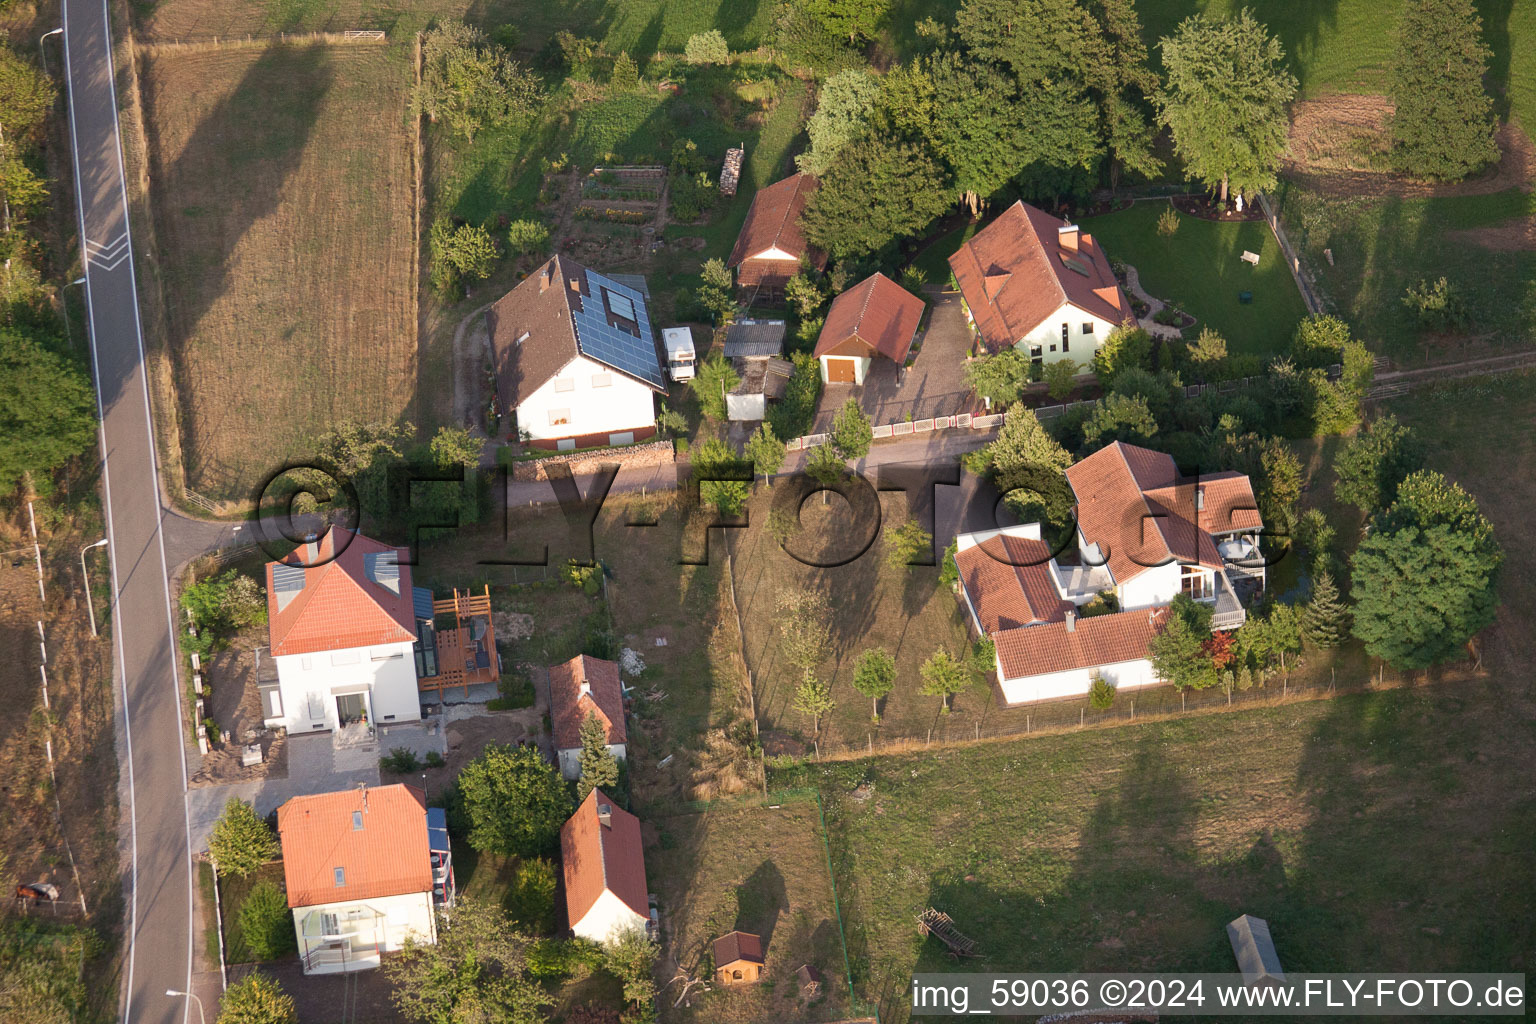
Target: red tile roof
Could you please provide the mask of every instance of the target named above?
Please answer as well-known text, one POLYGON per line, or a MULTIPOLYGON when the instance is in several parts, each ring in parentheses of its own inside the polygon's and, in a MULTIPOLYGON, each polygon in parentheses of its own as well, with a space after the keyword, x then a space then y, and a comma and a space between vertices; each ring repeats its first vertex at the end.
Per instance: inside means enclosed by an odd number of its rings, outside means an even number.
POLYGON ((1004 680, 1098 666, 1147 658, 1150 641, 1165 628, 1168 611, 1165 606, 1076 619, 1075 628, 1069 631, 1064 621, 1002 630, 993 634, 1004 680))
POLYGON ((975 609, 983 631, 988 634, 1034 622, 1062 620, 1073 604, 1061 598, 1048 564, 1052 556, 1050 549, 1043 541, 1005 534, 958 552, 954 555, 962 584, 975 609))
POLYGON ((899 364, 905 362, 925 307, 923 300, 911 294, 883 274, 878 272, 841 294, 834 300, 826 316, 814 353, 818 357, 834 353, 841 355, 869 355, 878 353, 899 364), (842 349, 851 339, 854 347, 851 351, 842 349))
POLYGON ((1091 236, 1079 232, 1076 252, 1062 246, 1057 231, 1067 223, 1023 202, 1017 202, 969 240, 951 257, 949 263, 983 339, 993 351, 1014 345, 1066 302, 1116 325, 1133 318, 1132 310, 1112 271, 1107 257, 1091 236))
POLYGON ((281 561, 266 564, 270 651, 273 656, 302 654, 416 640, 415 621, 412 603, 410 566, 404 563, 409 553, 335 526, 316 542, 316 555, 310 558, 304 545, 281 561), (396 590, 368 578, 368 556, 394 554, 398 568, 396 590), (275 571, 281 565, 302 566, 302 588, 283 604, 274 582, 275 571))
POLYGON ((1078 528, 1089 544, 1098 544, 1116 584, 1122 584, 1149 568, 1174 560, 1220 569, 1224 565, 1210 532, 1213 527, 1222 532, 1262 528, 1247 476, 1232 472, 1190 479, 1180 479, 1171 456, 1116 441, 1068 468, 1066 474, 1077 501, 1078 528), (1196 488, 1204 489, 1203 508, 1197 509, 1196 488))
POLYGON ((561 828, 562 863, 569 923, 573 928, 590 911, 605 890, 610 891, 639 916, 649 917, 649 906, 639 820, 598 789, 594 789, 561 828), (599 804, 609 807, 610 824, 604 826, 599 817, 599 804))
POLYGON ((712 947, 714 965, 717 970, 735 963, 744 961, 761 965, 765 963, 761 939, 760 935, 739 931, 732 931, 714 940, 712 947))
POLYGON ((433 884, 424 792, 412 786, 397 784, 291 798, 278 809, 278 825, 289 908, 432 891, 433 884), (337 868, 343 871, 344 885, 336 885, 337 868), (354 827, 354 813, 359 814, 362 828, 354 827))
POLYGON ((548 671, 550 688, 552 729, 557 750, 579 748, 581 744, 580 729, 588 714, 594 714, 605 725, 608 744, 622 744, 627 741, 619 668, 615 662, 580 655, 565 663, 550 667, 548 671), (582 683, 588 684, 589 692, 582 692, 582 683))
POLYGON ((727 264, 731 268, 770 249, 777 248, 787 253, 795 260, 805 257, 818 267, 825 264, 825 256, 808 245, 799 221, 809 196, 817 187, 817 179, 812 175, 800 173, 761 189, 756 192, 727 264))

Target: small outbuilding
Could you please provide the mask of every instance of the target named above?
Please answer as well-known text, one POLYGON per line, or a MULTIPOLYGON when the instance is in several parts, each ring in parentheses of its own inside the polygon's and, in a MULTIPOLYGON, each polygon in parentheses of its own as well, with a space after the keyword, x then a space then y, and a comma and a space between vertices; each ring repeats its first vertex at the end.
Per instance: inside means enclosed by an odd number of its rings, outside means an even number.
POLYGON ((751 984, 759 981, 765 963, 763 953, 761 937, 756 934, 733 930, 713 942, 713 955, 716 980, 723 985, 751 984))
POLYGON ((1239 968, 1244 977, 1245 984, 1254 985, 1271 980, 1284 982, 1285 978, 1266 920, 1245 914, 1231 922, 1225 927, 1239 968))
POLYGON ((786 322, 782 320, 744 319, 730 325, 726 330, 722 353, 726 359, 781 357, 786 331, 786 322))
POLYGON ((808 963, 802 965, 797 969, 796 974, 802 996, 806 998, 813 998, 820 993, 822 985, 822 973, 813 965, 808 963))
POLYGON ((738 386, 726 395, 727 419, 733 421, 760 421, 766 418, 768 402, 782 399, 787 390, 788 382, 793 372, 793 364, 785 359, 752 357, 733 360, 734 366, 740 378, 738 386))
POLYGON ((863 384, 874 356, 883 356, 900 367, 905 364, 925 309, 924 302, 881 273, 876 273, 838 296, 829 309, 814 352, 821 364, 823 383, 863 384))

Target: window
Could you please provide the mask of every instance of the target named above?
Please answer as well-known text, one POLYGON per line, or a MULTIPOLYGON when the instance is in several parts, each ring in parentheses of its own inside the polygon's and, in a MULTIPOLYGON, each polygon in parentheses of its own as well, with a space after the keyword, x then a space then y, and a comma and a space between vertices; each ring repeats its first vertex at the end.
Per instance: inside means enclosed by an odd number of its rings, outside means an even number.
POLYGON ((382 661, 399 659, 403 657, 403 652, 397 649, 393 650, 386 648, 372 650, 370 656, 372 661, 382 661))
POLYGON ((574 450, 576 446, 576 442, 574 438, 557 439, 557 451, 570 451, 574 450))
POLYGON ((1050 344, 1050 351, 1054 354, 1057 350, 1057 346, 1054 344, 1050 344))
POLYGON ((733 980, 743 980, 743 972, 739 969, 733 971, 733 980))
POLYGON ((551 409, 548 414, 549 418, 549 425, 553 426, 564 425, 568 425, 570 422, 571 411, 567 408, 561 409, 551 409))
POLYGON ((1064 322, 1061 326, 1061 335, 1063 344, 1067 344, 1069 340, 1069 324, 1064 322))
POLYGON ((1214 596, 1214 575, 1198 566, 1185 565, 1181 567, 1181 591, 1192 599, 1197 600, 1208 600, 1214 596))
POLYGON ((1085 335, 1091 335, 1095 333, 1094 324, 1093 322, 1083 322, 1081 329, 1081 333, 1085 335))
POLYGON ((303 655, 300 660, 301 668, 305 671, 311 670, 313 664, 311 656, 307 655, 303 655))
POLYGON ((606 388, 611 386, 612 381, 611 374, 607 373, 592 374, 591 381, 592 388, 606 388))
POLYGON ((336 887, 345 887, 345 872, 343 867, 336 867, 334 870, 334 883, 336 887))
POLYGON ((569 392, 575 389, 574 378, 567 377, 556 378, 554 382, 554 390, 557 392, 569 392))
POLYGON ((363 829, 363 815, 361 811, 352 811, 352 827, 354 831, 359 831, 363 829))
POLYGON ((1040 362, 1043 357, 1043 347, 1040 345, 1032 345, 1030 351, 1030 357, 1033 362, 1040 362))
POLYGON ((355 664, 361 660, 358 652, 354 650, 352 651, 333 652, 330 659, 332 666, 355 664))

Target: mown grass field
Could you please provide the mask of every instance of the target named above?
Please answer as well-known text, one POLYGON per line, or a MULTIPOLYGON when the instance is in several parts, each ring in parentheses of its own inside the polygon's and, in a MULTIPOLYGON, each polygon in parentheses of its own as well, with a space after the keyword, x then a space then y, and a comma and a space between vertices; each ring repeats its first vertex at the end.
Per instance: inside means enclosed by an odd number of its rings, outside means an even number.
POLYGON ((814 800, 801 798, 774 808, 755 804, 715 807, 700 813, 655 819, 656 840, 647 849, 647 877, 659 897, 664 944, 661 962, 695 969, 715 938, 734 929, 751 932, 762 937, 766 967, 760 983, 734 988, 715 986, 713 991, 691 997, 692 1006, 672 1007, 677 989, 658 1001, 664 1021, 727 1024, 772 1020, 829 1021, 847 1016, 847 983, 826 853, 814 800), (823 973, 822 995, 810 1001, 802 998, 793 972, 808 962, 823 973))
POLYGON ((1459 354, 1462 340, 1425 336, 1402 300, 1408 286, 1446 276, 1461 292, 1472 316, 1469 334, 1496 346, 1528 344, 1536 328, 1536 294, 1529 286, 1536 273, 1536 250, 1497 243, 1497 227, 1515 219, 1536 217, 1536 199, 1519 188, 1485 196, 1319 198, 1295 189, 1283 194, 1284 215, 1321 286, 1370 347, 1400 360, 1445 359, 1459 354), (1327 264, 1320 250, 1326 245, 1334 251, 1334 265, 1327 264), (1306 209, 1318 211, 1310 221, 1300 212, 1306 209))
POLYGON ((189 486, 213 498, 244 497, 284 459, 301 453, 304 441, 348 421, 391 421, 409 412, 416 390, 411 141, 404 115, 409 71, 407 52, 378 46, 276 46, 270 48, 160 53, 146 59, 144 81, 154 209, 181 417, 182 445, 189 486))
POLYGON ((1230 352, 1267 356, 1287 351, 1296 325, 1307 313, 1292 275, 1269 227, 1262 221, 1219 223, 1180 213, 1178 231, 1170 237, 1159 236, 1156 222, 1168 205, 1160 200, 1135 203, 1130 209, 1083 219, 1082 228, 1095 236, 1110 259, 1136 266, 1143 288, 1153 296, 1175 304, 1201 321, 1185 333, 1190 340, 1207 325, 1226 337, 1230 352), (1240 259, 1244 251, 1258 252, 1261 261, 1255 267, 1240 259), (1240 292, 1252 292, 1252 303, 1242 304, 1240 292))

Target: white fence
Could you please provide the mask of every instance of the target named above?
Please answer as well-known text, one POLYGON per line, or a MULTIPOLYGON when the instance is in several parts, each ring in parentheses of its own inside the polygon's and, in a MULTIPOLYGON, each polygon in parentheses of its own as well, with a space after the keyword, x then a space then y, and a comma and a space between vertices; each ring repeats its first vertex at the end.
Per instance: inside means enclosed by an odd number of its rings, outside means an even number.
MULTIPOLYGON (((968 429, 989 430, 1002 424, 1005 418, 1003 414, 976 416, 970 413, 903 421, 874 426, 871 433, 874 439, 897 438, 946 429, 968 429)), ((798 451, 818 447, 829 442, 831 435, 823 433, 804 436, 786 441, 786 451, 798 451)))

